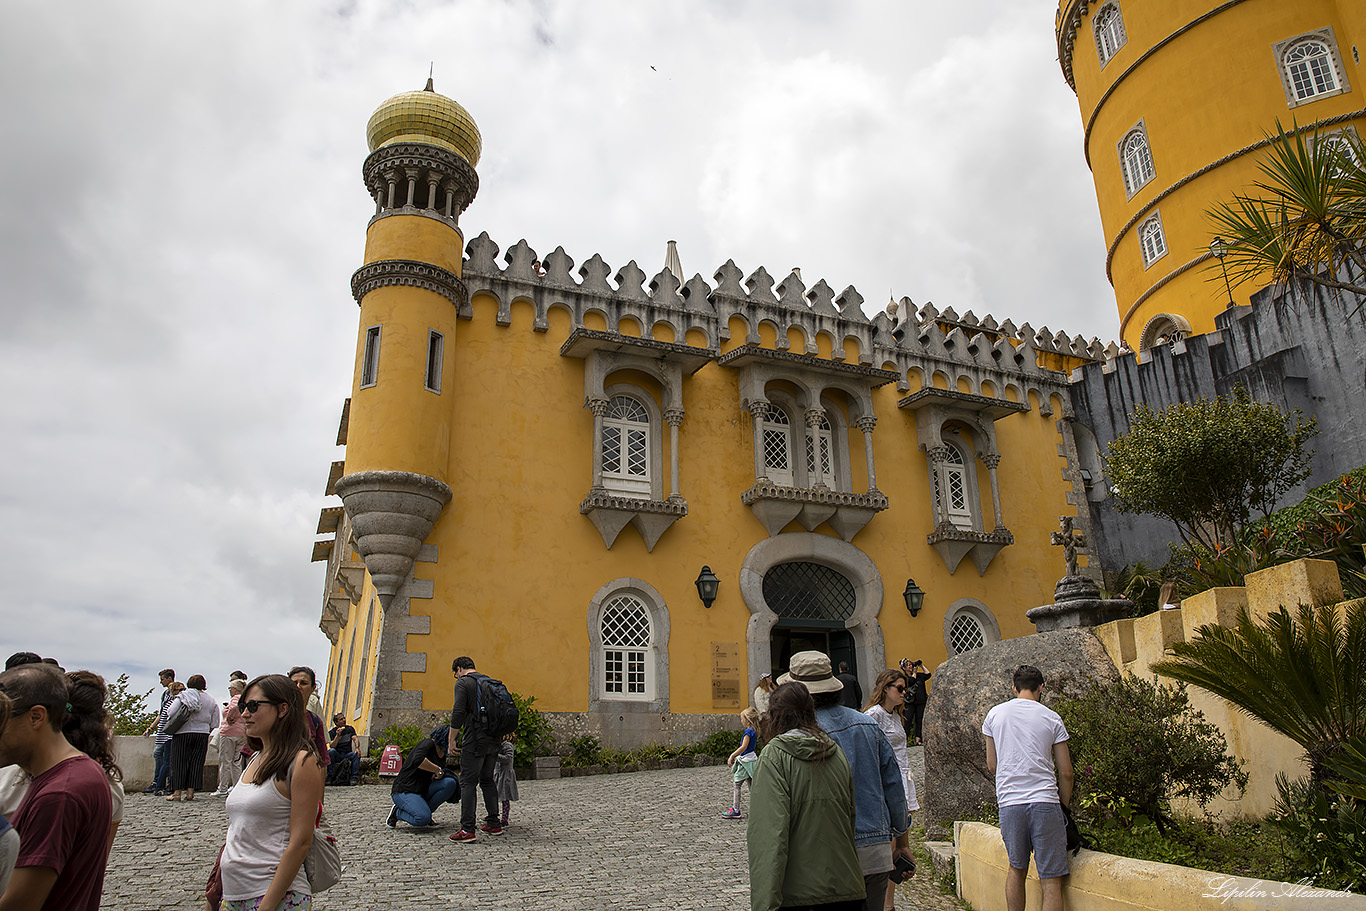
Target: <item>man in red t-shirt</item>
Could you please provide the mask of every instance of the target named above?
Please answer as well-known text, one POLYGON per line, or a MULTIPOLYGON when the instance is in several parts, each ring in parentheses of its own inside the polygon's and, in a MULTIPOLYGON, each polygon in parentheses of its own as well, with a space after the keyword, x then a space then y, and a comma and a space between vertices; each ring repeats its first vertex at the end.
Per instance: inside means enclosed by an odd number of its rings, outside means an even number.
POLYGON ((100 905, 112 811, 110 785, 101 765, 72 746, 60 730, 68 708, 67 679, 53 668, 41 665, 25 665, 0 674, 0 687, 13 702, 13 713, 0 736, 0 766, 15 763, 33 777, 27 794, 11 821, 22 843, 14 871, 0 902, 0 911, 97 911, 100 905))

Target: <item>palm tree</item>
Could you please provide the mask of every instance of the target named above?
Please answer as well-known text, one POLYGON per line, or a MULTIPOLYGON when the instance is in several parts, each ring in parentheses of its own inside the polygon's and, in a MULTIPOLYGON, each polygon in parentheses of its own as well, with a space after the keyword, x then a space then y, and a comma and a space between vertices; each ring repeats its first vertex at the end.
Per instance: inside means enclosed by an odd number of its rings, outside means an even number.
POLYGON ((1308 140, 1297 127, 1285 131, 1278 120, 1267 158, 1259 165, 1263 178, 1254 183, 1257 194, 1235 194, 1232 204, 1220 204, 1206 214, 1214 222, 1216 236, 1211 247, 1234 285, 1255 279, 1272 283, 1299 279, 1366 297, 1366 143, 1351 130, 1308 140))
POLYGON ((1348 602, 1341 608, 1300 606, 1293 616, 1284 606, 1255 623, 1244 607, 1235 626, 1202 625, 1192 640, 1173 646, 1174 657, 1152 665, 1153 672, 1206 689, 1303 747, 1312 779, 1317 785, 1336 775, 1333 764, 1345 755, 1347 743, 1366 736, 1366 600, 1348 602))

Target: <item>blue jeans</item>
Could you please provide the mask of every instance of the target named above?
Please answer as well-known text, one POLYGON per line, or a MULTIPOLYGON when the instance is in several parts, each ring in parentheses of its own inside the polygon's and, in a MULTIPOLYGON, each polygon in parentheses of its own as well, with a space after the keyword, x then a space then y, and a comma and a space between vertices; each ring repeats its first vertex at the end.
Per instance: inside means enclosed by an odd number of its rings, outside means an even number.
POLYGON ((414 826, 427 826, 432 824, 432 815, 437 807, 454 797, 459 785, 456 779, 448 775, 432 781, 424 794, 410 793, 391 794, 391 798, 397 809, 398 819, 414 826))
POLYGON ((357 781, 359 777, 361 756, 357 751, 342 753, 334 749, 329 749, 329 757, 331 766, 336 768, 329 768, 328 778, 330 783, 343 784, 357 781), (345 769, 348 765, 350 773, 349 779, 345 777, 345 769))
POLYGON ((153 790, 169 790, 171 741, 169 741, 156 743, 153 750, 154 770, 153 790))

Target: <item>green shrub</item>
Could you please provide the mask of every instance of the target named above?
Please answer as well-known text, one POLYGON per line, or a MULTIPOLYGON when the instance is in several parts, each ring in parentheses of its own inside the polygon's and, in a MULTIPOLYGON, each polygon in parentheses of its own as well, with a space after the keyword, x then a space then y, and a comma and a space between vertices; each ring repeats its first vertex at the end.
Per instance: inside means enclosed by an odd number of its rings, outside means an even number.
POLYGON ((535 697, 525 697, 509 691, 519 712, 519 721, 516 734, 514 763, 519 766, 531 766, 536 758, 550 754, 554 747, 553 728, 544 714, 534 708, 535 697))
POLYGON ((400 754, 404 756, 423 739, 430 733, 417 725, 391 725, 377 738, 372 738, 369 750, 369 755, 374 758, 379 758, 382 754, 385 746, 392 744, 398 746, 400 754))
POLYGON ((563 765, 581 767, 602 764, 602 750, 600 740, 595 736, 586 734, 572 738, 569 742, 569 754, 561 760, 563 765))
POLYGON ((114 682, 107 684, 106 707, 110 713, 114 735, 140 736, 158 719, 158 712, 147 710, 146 701, 153 692, 152 688, 140 695, 129 688, 129 676, 121 673, 114 682))
POLYGON ((1240 761, 1228 755, 1224 734, 1190 707, 1185 685, 1167 686, 1128 675, 1112 683, 1094 684, 1086 694, 1076 700, 1061 700, 1054 706, 1068 727, 1075 777, 1073 804, 1081 817, 1097 825, 1110 825, 1131 830, 1149 820, 1163 833, 1170 822, 1170 800, 1185 797, 1203 807, 1230 784, 1241 791, 1249 779, 1240 761))
POLYGON ((1271 820, 1285 832, 1290 841, 1294 860, 1302 876, 1311 876, 1316 887, 1366 891, 1366 803, 1316 785, 1307 777, 1292 783, 1282 774, 1277 776, 1279 799, 1271 820))
POLYGON ((737 730, 724 730, 712 734, 695 743, 683 748, 680 754, 691 755, 700 754, 725 759, 741 744, 742 732, 737 730))

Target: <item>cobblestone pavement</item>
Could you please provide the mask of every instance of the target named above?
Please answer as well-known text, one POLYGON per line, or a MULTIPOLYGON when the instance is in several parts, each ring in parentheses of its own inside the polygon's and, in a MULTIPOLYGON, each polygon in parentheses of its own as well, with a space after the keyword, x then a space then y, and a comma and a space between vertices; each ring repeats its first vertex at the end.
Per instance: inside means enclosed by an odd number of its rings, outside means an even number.
MULTIPOLYGON (((511 824, 502 837, 484 837, 469 845, 454 844, 446 837, 458 829, 458 808, 440 807, 433 830, 387 829, 382 822, 391 806, 388 785, 327 789, 326 813, 339 839, 346 870, 341 883, 318 898, 315 908, 359 910, 481 906, 514 909, 742 909, 749 905, 744 821, 723 820, 718 814, 729 803, 729 777, 724 766, 520 782, 521 800, 512 805, 511 824)), ((202 908, 202 888, 225 835, 226 819, 222 800, 200 796, 192 803, 173 803, 139 794, 128 797, 125 819, 114 846, 101 907, 110 911, 202 908)), ((919 876, 899 890, 898 910, 959 911, 966 906, 940 892, 927 863, 922 863, 919 876)))

